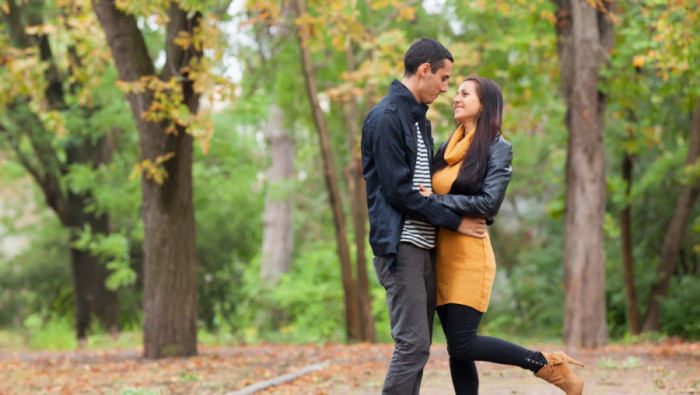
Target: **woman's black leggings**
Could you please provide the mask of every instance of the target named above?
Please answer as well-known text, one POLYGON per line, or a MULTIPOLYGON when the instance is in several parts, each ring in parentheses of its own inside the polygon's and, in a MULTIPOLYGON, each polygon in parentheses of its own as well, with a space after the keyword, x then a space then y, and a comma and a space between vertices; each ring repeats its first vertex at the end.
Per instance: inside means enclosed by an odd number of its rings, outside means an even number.
POLYGON ((548 363, 540 352, 529 350, 515 344, 497 338, 477 335, 477 330, 483 313, 467 306, 455 304, 449 304, 436 307, 447 341, 447 346, 450 359, 450 371, 456 395, 467 395, 478 394, 479 380, 475 361, 483 361, 516 366, 536 372, 548 363))

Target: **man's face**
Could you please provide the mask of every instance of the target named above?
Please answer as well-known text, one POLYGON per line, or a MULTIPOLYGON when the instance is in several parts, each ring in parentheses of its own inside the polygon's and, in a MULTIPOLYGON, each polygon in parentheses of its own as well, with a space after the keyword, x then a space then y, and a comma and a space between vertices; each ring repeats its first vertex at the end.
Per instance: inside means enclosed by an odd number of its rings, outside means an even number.
POLYGON ((449 59, 445 59, 443 66, 434 73, 430 69, 429 64, 422 65, 421 68, 428 71, 420 74, 420 90, 419 98, 422 104, 428 105, 437 99, 440 93, 448 91, 448 80, 450 77, 453 63, 449 59))

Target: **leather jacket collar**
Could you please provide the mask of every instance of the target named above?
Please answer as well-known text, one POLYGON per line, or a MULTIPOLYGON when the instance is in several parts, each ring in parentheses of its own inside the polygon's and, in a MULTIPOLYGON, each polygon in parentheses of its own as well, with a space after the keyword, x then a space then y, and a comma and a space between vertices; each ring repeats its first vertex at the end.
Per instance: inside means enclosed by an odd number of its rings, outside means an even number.
POLYGON ((429 107, 425 104, 418 103, 418 102, 413 94, 403 83, 395 79, 394 79, 390 86, 390 94, 406 104, 414 119, 418 120, 426 118, 426 113, 429 107))

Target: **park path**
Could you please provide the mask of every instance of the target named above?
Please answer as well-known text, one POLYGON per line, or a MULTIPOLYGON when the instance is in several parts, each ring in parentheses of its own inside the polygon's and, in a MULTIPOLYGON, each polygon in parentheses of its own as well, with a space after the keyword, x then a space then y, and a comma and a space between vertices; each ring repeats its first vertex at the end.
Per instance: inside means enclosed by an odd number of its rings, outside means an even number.
MULTIPOLYGON (((378 394, 392 350, 391 344, 328 345, 268 345, 229 347, 200 347, 200 355, 189 358, 174 358, 155 361, 141 359, 139 350, 88 350, 53 352, 28 352, 0 353, 0 394, 118 394, 130 389, 148 390, 147 394, 224 394, 322 362, 328 363, 324 369, 301 376, 294 380, 265 390, 258 394, 378 394)), ((587 365, 575 370, 586 382, 585 394, 700 394, 700 343, 686 343, 678 341, 668 341, 663 343, 605 347, 593 350, 569 350, 571 355, 587 365)), ((479 362, 482 394, 562 394, 559 390, 519 368, 479 362)), ((435 344, 426 369, 421 394, 440 395, 453 393, 449 374, 448 359, 444 344, 435 344)), ((530 344, 531 348, 553 351, 558 347, 530 344)))
MULTIPOLYGON (((573 367, 586 383, 584 394, 700 394, 700 343, 671 342, 653 345, 611 346, 593 350, 570 350, 570 355, 586 364, 584 368, 573 367)), ((336 368, 325 372, 316 372, 298 379, 292 383, 272 388, 263 394, 379 394, 386 367, 391 355, 391 346, 367 346, 367 351, 356 350, 359 355, 350 355, 343 359, 335 359, 336 368)), ((520 368, 479 362, 478 367, 480 374, 480 394, 543 394, 563 394, 560 390, 520 368)), ((448 356, 443 345, 434 345, 425 371, 421 394, 428 395, 453 394, 449 370, 448 356)), ((529 345, 530 348, 553 351, 559 348, 547 346, 529 345)))

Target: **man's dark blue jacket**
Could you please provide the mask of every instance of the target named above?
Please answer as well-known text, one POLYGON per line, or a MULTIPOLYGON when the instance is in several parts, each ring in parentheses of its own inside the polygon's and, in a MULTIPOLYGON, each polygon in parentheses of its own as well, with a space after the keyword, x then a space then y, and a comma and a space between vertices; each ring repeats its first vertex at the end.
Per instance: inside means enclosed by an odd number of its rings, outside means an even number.
POLYGON ((395 79, 391 84, 389 94, 380 101, 368 114, 363 124, 361 145, 363 174, 366 181, 368 212, 370 223, 370 243, 375 256, 387 256, 387 264, 393 269, 404 223, 406 217, 456 231, 462 221, 460 216, 434 199, 423 197, 417 190, 413 190, 413 178, 417 156, 417 121, 424 139, 427 143, 431 164, 434 146, 430 123, 426 118, 427 105, 419 104, 413 95, 404 84, 395 79))

